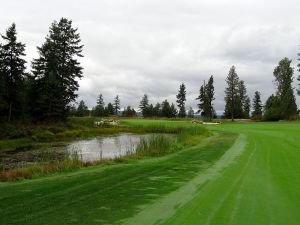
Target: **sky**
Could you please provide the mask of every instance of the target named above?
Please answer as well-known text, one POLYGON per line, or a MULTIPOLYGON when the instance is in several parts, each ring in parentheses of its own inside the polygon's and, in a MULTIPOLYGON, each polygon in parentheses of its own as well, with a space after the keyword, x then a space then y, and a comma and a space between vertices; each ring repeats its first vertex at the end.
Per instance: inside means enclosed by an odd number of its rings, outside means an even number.
MULTIPOLYGON (((187 89, 187 98, 186 107, 197 107, 196 97, 203 82, 213 75, 215 80, 215 109, 220 113, 224 108, 224 90, 226 86, 225 80, 231 66, 235 65, 240 79, 244 80, 251 100, 256 90, 261 92, 263 102, 275 91, 273 71, 278 62, 285 57, 292 59, 295 72, 295 78, 294 87, 297 87, 296 77, 300 74, 297 70, 297 55, 300 51, 300 0, 294 0, 188 0, 184 1, 172 0, 55 0, 48 1, 34 0, 10 0, 1 2, 0 17, 0 33, 4 33, 7 28, 15 21, 19 40, 26 44, 27 66, 29 71, 32 59, 38 57, 36 46, 42 45, 53 21, 63 17, 73 20, 73 27, 77 27, 84 45, 83 52, 84 58, 80 59, 83 69, 83 77, 79 82, 78 101, 84 100, 89 107, 95 106, 98 94, 102 93, 105 103, 112 102, 115 96, 119 94, 122 108, 128 105, 137 108, 142 97, 146 93, 152 103, 161 102, 165 99, 175 103, 179 85, 184 82, 187 89)), ((300 108, 300 99, 297 95, 297 103, 300 108)))

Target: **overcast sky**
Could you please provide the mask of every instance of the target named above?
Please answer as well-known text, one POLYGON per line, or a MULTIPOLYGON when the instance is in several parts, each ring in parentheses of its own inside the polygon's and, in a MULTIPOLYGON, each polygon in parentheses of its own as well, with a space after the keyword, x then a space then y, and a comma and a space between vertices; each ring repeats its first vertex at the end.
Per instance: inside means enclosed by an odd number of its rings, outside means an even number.
MULTIPOLYGON (((180 83, 185 82, 187 89, 187 107, 191 106, 195 108, 197 103, 195 99, 203 80, 207 80, 210 75, 214 75, 216 95, 215 107, 218 111, 224 109, 224 97, 225 79, 231 66, 235 65, 240 79, 244 80, 248 89, 248 93, 251 98, 256 90, 260 91, 264 100, 274 92, 273 75, 273 70, 279 60, 285 57, 292 59, 296 77, 299 73, 296 66, 300 43, 300 0, 188 0, 184 1, 168 0, 53 0, 49 1, 33 0, 10 0, 1 2, 0 25, 0 33, 4 32, 11 23, 16 22, 19 40, 26 44, 26 50, 28 63, 37 55, 36 46, 40 46, 48 33, 49 27, 53 21, 65 17, 73 20, 74 27, 78 27, 84 46, 84 57, 81 61, 84 68, 84 78, 80 81, 79 100, 84 99, 90 108, 95 104, 98 94, 102 93, 106 103, 113 101, 114 96, 119 95, 122 107, 129 105, 136 107, 144 93, 148 94, 150 101, 154 103, 167 99, 174 102, 180 83)), ((300 105, 300 100, 297 96, 298 108, 300 105)))

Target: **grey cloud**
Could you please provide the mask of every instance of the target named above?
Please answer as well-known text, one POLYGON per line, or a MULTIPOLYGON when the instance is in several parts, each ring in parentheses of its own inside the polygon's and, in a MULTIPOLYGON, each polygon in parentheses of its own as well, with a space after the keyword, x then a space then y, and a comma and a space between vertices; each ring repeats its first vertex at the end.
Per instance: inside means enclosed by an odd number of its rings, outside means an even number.
POLYGON ((217 110, 224 110, 224 97, 225 79, 231 66, 236 65, 239 76, 246 82, 250 97, 257 90, 261 91, 264 101, 274 90, 272 71, 281 58, 288 57, 294 60, 293 64, 296 69, 300 31, 298 27, 300 2, 293 0, 279 1, 241 0, 200 0, 181 1, 177 0, 104 0, 100 1, 92 0, 80 1, 82 0, 48 1, 30 0, 24 1, 10 0, 1 4, 4 13, 0 13, 0 32, 4 31, 12 22, 16 22, 20 40, 26 43, 27 58, 28 62, 37 56, 36 47, 41 45, 53 20, 58 20, 62 17, 70 18, 79 29, 84 47, 85 58, 81 60, 84 68, 84 78, 80 81, 79 98, 85 100, 91 108, 95 103, 100 91, 104 96, 106 103, 111 102, 116 94, 120 95, 122 107, 130 105, 136 108, 143 94, 147 93, 153 103, 160 102, 166 98, 174 102, 180 82, 185 82, 187 89, 187 106, 196 107, 196 99, 200 86, 204 79, 208 79, 210 75, 214 75, 215 81, 216 99, 214 103, 217 110))

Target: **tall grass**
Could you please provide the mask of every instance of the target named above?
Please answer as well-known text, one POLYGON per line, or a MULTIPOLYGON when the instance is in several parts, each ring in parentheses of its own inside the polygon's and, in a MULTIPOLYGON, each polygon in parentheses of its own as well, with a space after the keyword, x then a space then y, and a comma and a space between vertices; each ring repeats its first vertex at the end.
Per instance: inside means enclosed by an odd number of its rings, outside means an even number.
POLYGON ((152 135, 151 137, 147 137, 141 138, 141 139, 136 149, 136 155, 139 156, 159 156, 164 155, 170 153, 173 149, 172 150, 172 145, 174 142, 174 138, 169 137, 165 135, 152 135))

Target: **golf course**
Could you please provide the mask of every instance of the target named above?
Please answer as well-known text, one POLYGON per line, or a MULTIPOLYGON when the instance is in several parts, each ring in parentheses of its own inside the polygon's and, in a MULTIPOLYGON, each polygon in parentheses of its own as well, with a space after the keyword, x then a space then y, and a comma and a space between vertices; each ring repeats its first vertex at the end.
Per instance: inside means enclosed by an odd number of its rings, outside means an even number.
POLYGON ((295 225, 300 223, 300 124, 296 122, 241 122, 227 123, 216 125, 193 124, 189 121, 154 121, 141 119, 123 121, 130 126, 136 126, 148 124, 162 123, 166 126, 175 127, 181 126, 191 129, 195 126, 204 127, 209 135, 200 135, 197 142, 187 146, 180 150, 158 157, 146 157, 128 160, 110 165, 99 165, 82 168, 69 172, 63 172, 31 179, 4 182, 0 182, 0 224, 31 225, 52 224, 76 224, 80 225, 109 224, 148 225, 152 224, 205 225, 250 225, 254 224, 269 225, 295 225))

